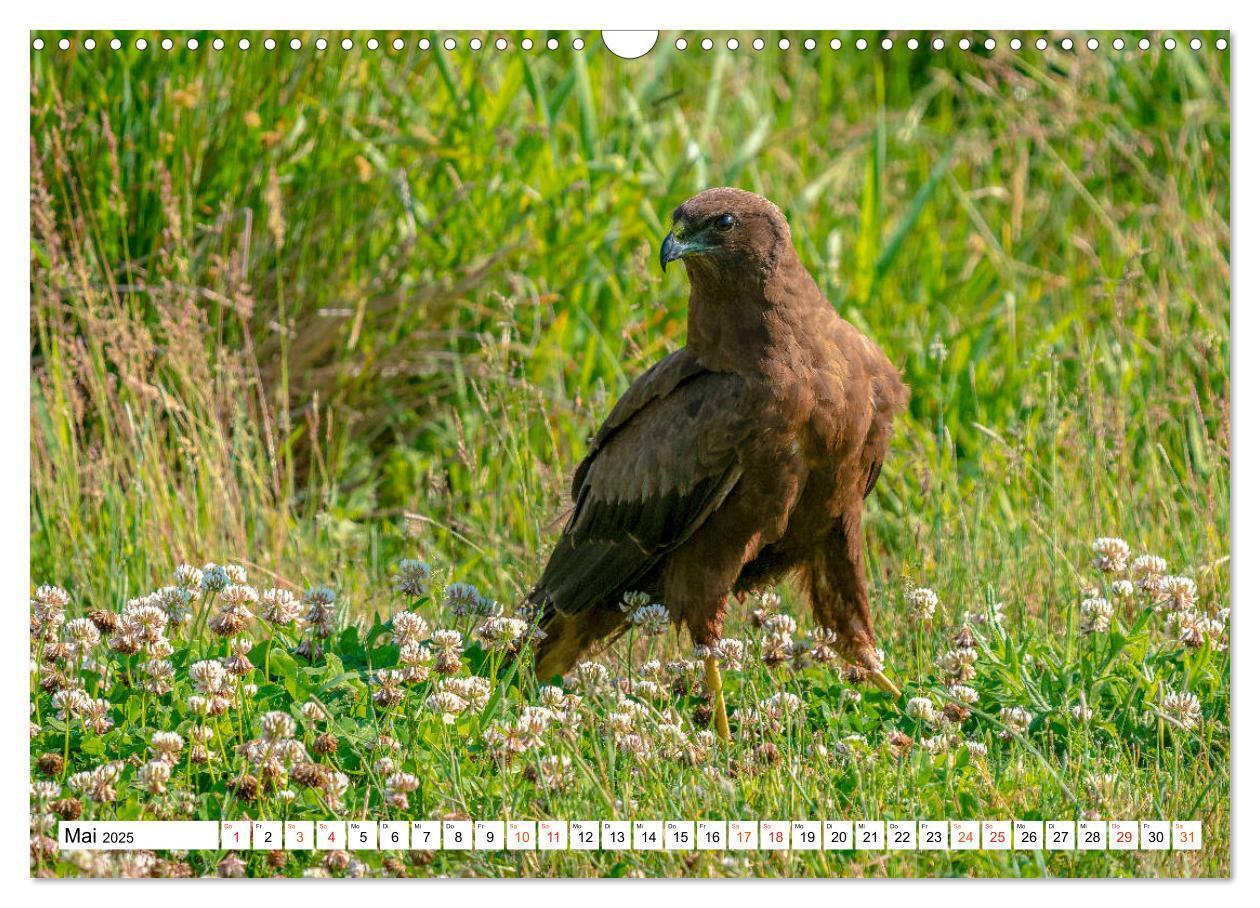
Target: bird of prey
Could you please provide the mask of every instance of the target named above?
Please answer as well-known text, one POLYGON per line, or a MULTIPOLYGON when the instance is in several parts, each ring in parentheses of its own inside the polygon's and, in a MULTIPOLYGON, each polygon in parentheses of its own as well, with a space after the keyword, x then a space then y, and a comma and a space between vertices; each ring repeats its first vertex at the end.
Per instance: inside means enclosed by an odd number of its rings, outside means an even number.
MULTIPOLYGON (((529 600, 542 609, 542 639, 534 657, 540 679, 566 673, 591 646, 626 628, 620 602, 626 591, 646 591, 703 648, 721 639, 728 598, 794 575, 819 625, 833 631, 847 656, 866 669, 881 687, 895 694, 876 654, 863 565, 861 516, 888 450, 894 417, 907 403, 909 393, 897 370, 876 344, 839 316, 798 258, 782 211, 762 196, 730 187, 703 191, 678 207, 660 249, 660 267, 681 259, 690 282, 686 345, 653 365, 629 387, 595 435, 572 480, 573 510, 529 600)), ((729 736, 716 659, 709 654, 705 672, 719 735, 729 736)))

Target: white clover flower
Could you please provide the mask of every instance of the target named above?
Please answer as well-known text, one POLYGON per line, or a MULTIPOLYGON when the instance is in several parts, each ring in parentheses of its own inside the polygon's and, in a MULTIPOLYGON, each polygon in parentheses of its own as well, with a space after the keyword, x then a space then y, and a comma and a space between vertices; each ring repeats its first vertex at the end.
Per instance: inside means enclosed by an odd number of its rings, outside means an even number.
POLYGON ((203 574, 202 570, 186 563, 182 563, 174 569, 173 578, 175 585, 186 590, 201 587, 203 580, 203 574))
POLYGON ((1201 705, 1198 699, 1193 693, 1188 692, 1168 693, 1163 699, 1161 705, 1164 712, 1181 728, 1187 729, 1197 725, 1202 721, 1201 705))
POLYGON ((987 754, 987 746, 982 742, 971 740, 967 740, 965 745, 971 756, 976 759, 984 758, 987 754))
POLYGON ((922 622, 926 622, 931 620, 939 603, 939 598, 935 592, 929 588, 921 587, 911 590, 907 597, 910 608, 911 617, 915 620, 922 622))
POLYGON ((1092 546, 1095 564, 1103 573, 1114 574, 1123 572, 1127 567, 1130 551, 1128 544, 1123 539, 1112 537, 1103 537, 1095 540, 1092 546))
POLYGON ((416 559, 403 559, 398 562, 392 581, 395 589, 404 595, 414 598, 418 598, 427 594, 432 570, 426 562, 416 559))
POLYGON ((1191 609, 1196 605, 1198 598, 1197 584, 1191 578, 1182 576, 1170 576, 1161 578, 1156 588, 1155 595, 1156 602, 1166 611, 1183 612, 1191 609))
POLYGON ((164 794, 171 775, 171 764, 163 760, 154 760, 143 765, 138 769, 135 776, 136 784, 154 795, 164 794))
POLYGON ((1132 602, 1136 595, 1136 588, 1131 581, 1124 579, 1120 579, 1113 582, 1111 586, 1111 590, 1113 597, 1123 602, 1132 602))
POLYGON ((300 602, 294 594, 286 589, 272 588, 265 591, 260 598, 260 614, 265 620, 274 625, 286 625, 298 619, 302 612, 300 602))
POLYGON ((1148 593, 1154 593, 1158 591, 1160 581, 1167 572, 1167 562, 1161 557, 1149 554, 1145 554, 1135 558, 1132 564, 1132 573, 1137 579, 1138 586, 1148 593))
POLYGON ((224 589, 232 582, 225 568, 214 563, 207 563, 201 570, 201 587, 204 592, 216 593, 224 589))
POLYGON ((729 670, 738 670, 742 668, 746 648, 743 641, 733 638, 722 638, 715 642, 710 649, 712 655, 719 663, 722 668, 729 670))
POLYGON ((479 710, 485 707, 489 701, 491 693, 491 686, 488 679, 480 676, 473 676, 465 678, 453 678, 443 681, 443 688, 454 693, 474 708, 479 710))
POLYGON ((650 604, 638 608, 630 614, 630 622, 646 636, 654 636, 665 632, 669 624, 669 613, 663 605, 657 604, 650 604))
POLYGON ((641 591, 626 591, 623 596, 619 607, 623 614, 630 615, 639 609, 648 606, 652 600, 648 593, 641 591))
POLYGON ((426 705, 429 709, 439 715, 444 724, 453 724, 459 714, 463 712, 468 706, 467 702, 454 693, 448 690, 441 690, 427 698, 426 705))
POLYGON ((463 636, 459 631, 439 629, 432 634, 431 642, 436 650, 453 654, 458 654, 463 649, 463 636))
POLYGON ((538 766, 538 785, 545 790, 561 790, 567 788, 573 783, 574 775, 570 758, 562 755, 549 755, 540 759, 538 766))
POLYGON ((1093 715, 1093 710, 1087 704, 1075 704, 1070 709, 1070 713, 1074 721, 1084 724, 1090 721, 1093 715))
POLYGON ((1023 732, 1027 730, 1034 718, 1028 710, 1020 706, 1004 707, 999 711, 999 720, 1009 729, 1015 732, 1023 732))
POLYGON ((472 584, 461 582, 450 583, 445 592, 444 605, 456 618, 472 616, 483 616, 490 613, 486 597, 472 584))
POLYGON ((269 711, 262 716, 259 723, 263 739, 272 742, 282 741, 292 738, 296 730, 296 723, 290 714, 278 711, 269 711))
POLYGON ((771 615, 764 620, 763 629, 768 636, 776 634, 790 637, 796 633, 798 627, 796 621, 789 615, 780 613, 771 615))
POLYGON ((403 611, 394 615, 391 621, 393 642, 400 646, 417 643, 428 637, 431 630, 429 624, 423 617, 413 612, 403 611))
POLYGON ((1086 598, 1081 604, 1082 618, 1082 631, 1087 634, 1106 632, 1110 626, 1114 611, 1110 602, 1100 597, 1086 598))
POLYGON ((517 618, 500 616, 488 618, 474 630, 472 635, 482 646, 490 649, 510 647, 523 635, 528 628, 527 623, 517 618))
POLYGON ((920 720, 930 721, 934 719, 936 715, 936 710, 930 699, 922 697, 910 698, 905 709, 906 715, 912 718, 920 720))
POLYGON ((979 701, 979 693, 967 685, 956 684, 951 686, 949 690, 950 694, 959 701, 968 704, 973 704, 979 701))
POLYGON ((184 746, 184 739, 177 733, 166 731, 156 731, 151 737, 151 748, 156 759, 169 763, 174 763, 178 761, 178 757, 184 746))
POLYGON ((34 599, 39 604, 53 610, 64 610, 70 602, 70 596, 67 591, 57 586, 44 584, 37 588, 34 599))

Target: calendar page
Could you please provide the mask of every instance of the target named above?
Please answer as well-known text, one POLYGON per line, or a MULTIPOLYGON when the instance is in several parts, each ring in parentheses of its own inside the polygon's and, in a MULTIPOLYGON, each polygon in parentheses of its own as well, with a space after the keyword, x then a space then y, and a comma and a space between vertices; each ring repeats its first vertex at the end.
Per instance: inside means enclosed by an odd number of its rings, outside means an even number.
POLYGON ((1231 874, 1230 32, 1205 30, 766 30, 626 31, 576 30, 29 31, 29 872, 36 878, 1227 877, 1231 874))

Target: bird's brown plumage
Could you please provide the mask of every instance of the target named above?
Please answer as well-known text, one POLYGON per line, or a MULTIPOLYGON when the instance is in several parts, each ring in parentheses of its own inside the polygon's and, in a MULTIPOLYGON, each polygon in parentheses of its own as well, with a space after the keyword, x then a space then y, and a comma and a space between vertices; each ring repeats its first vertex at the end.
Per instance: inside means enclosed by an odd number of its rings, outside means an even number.
POLYGON ((722 187, 700 193, 675 210, 673 227, 662 248, 662 265, 681 257, 691 283, 687 344, 646 371, 619 400, 576 470, 572 488, 574 509, 530 599, 545 609, 536 667, 541 678, 566 672, 589 647, 623 628, 620 598, 631 589, 649 592, 702 645, 721 638, 727 596, 797 574, 819 624, 834 630, 851 656, 874 668, 874 643, 862 560, 861 505, 874 486, 887 451, 894 417, 909 397, 897 371, 877 346, 836 313, 796 256, 786 220, 774 204, 750 192, 722 187))

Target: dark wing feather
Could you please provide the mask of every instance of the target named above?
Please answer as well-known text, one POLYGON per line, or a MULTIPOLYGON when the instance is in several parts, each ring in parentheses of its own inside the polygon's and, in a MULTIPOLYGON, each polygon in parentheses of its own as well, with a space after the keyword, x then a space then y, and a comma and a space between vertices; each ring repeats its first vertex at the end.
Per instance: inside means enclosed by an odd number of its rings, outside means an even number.
POLYGON ((659 564, 664 555, 687 539, 725 498, 740 476, 740 451, 749 436, 751 423, 743 380, 734 374, 706 372, 688 353, 667 358, 639 379, 619 402, 593 442, 575 477, 575 508, 530 600, 548 603, 564 614, 575 614, 620 596, 659 564))

